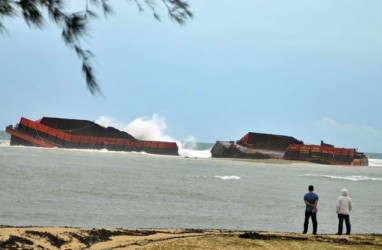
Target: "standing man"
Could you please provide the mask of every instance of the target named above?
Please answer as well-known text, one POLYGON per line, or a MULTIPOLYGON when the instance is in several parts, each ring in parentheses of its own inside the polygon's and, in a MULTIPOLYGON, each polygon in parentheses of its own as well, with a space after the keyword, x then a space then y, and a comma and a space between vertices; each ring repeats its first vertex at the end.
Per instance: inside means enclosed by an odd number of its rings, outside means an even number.
POLYGON ((346 227, 346 234, 349 235, 351 231, 350 216, 350 212, 352 209, 352 201, 350 197, 349 198, 349 193, 347 189, 342 189, 341 191, 341 195, 337 198, 336 211, 338 215, 338 219, 339 221, 338 226, 338 230, 337 234, 341 236, 343 229, 343 222, 345 219, 346 227))
POLYGON ((306 206, 305 211, 305 217, 303 234, 306 234, 308 230, 309 218, 311 217, 312 222, 313 226, 313 234, 317 234, 317 206, 319 198, 317 194, 315 193, 314 192, 314 187, 315 186, 311 185, 307 188, 309 192, 304 195, 304 201, 306 206))

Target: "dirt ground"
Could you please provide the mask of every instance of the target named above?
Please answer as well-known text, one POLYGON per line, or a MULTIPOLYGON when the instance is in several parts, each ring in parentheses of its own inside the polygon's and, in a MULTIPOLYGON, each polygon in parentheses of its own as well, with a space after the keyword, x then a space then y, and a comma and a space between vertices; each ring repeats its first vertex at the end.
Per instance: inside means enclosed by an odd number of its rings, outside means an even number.
POLYGON ((222 230, 176 229, 123 229, 119 228, 107 229, 95 229, 63 227, 16 227, 0 226, 0 249, 50 249, 77 250, 81 249, 100 250, 123 249, 161 249, 166 250, 185 249, 306 249, 382 249, 382 234, 360 234, 347 236, 333 235, 306 235, 295 233, 269 232, 253 232, 222 230))

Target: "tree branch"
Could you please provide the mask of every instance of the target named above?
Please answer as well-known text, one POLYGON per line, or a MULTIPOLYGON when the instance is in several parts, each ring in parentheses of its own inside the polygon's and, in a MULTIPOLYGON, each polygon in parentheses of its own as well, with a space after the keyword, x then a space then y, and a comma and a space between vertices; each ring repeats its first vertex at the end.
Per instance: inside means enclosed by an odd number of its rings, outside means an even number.
MULTIPOLYGON (((0 33, 4 33, 6 29, 1 21, 2 18, 12 18, 21 14, 29 27, 33 26, 42 29, 46 22, 42 11, 46 10, 49 17, 58 27, 62 29, 62 37, 66 45, 74 50, 77 55, 82 61, 82 71, 85 77, 86 83, 89 90, 94 96, 97 93, 102 94, 95 76, 94 69, 90 63, 94 57, 91 51, 83 49, 80 42, 84 37, 88 35, 88 26, 92 19, 98 16, 97 9, 101 9, 102 13, 106 17, 114 12, 108 0, 85 0, 85 9, 74 13, 66 13, 66 4, 65 0, 0 0, 0 33)), ((189 19, 193 17, 188 4, 185 0, 160 0, 165 6, 170 18, 179 24, 183 24, 189 19)), ((144 10, 143 5, 148 6, 157 20, 160 20, 160 17, 156 10, 155 0, 132 0, 138 7, 140 11, 144 10)))

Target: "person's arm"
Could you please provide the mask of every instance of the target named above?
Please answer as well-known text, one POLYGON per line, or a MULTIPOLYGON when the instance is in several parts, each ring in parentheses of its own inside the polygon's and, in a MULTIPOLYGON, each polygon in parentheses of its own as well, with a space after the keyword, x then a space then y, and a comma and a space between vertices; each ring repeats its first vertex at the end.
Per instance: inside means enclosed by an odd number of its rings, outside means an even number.
POLYGON ((312 211, 315 212, 317 211, 318 198, 314 203, 313 205, 312 203, 312 208, 313 206, 312 211))
POLYGON ((352 201, 353 200, 349 199, 349 213, 352 209, 352 201))
POLYGON ((317 199, 313 205, 314 208, 317 208, 318 202, 318 201, 317 199))

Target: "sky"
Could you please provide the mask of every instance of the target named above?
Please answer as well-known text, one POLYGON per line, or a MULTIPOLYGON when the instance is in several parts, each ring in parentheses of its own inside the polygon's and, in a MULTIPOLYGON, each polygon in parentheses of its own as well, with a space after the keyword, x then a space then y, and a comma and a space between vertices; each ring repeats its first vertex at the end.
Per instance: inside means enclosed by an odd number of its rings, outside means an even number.
POLYGON ((351 147, 366 152, 382 152, 382 14, 382 1, 378 0, 208 0, 194 0, 189 2, 195 17, 182 26, 169 20, 158 0, 158 9, 162 16, 162 22, 155 21, 149 10, 140 14, 132 1, 111 1, 116 13, 106 19, 101 18, 92 24, 89 37, 83 43, 83 47, 91 50, 96 55, 94 64, 102 95, 90 95, 81 72, 81 62, 63 42, 56 26, 49 24, 42 30, 31 28, 20 18, 1 20, 9 32, 0 35, 0 129, 17 124, 21 116, 34 120, 46 116, 92 120, 122 129, 134 127, 144 134, 154 127, 160 135, 168 139, 210 142, 239 139, 249 131, 292 136, 307 143, 319 144, 321 140, 339 147, 351 147))

